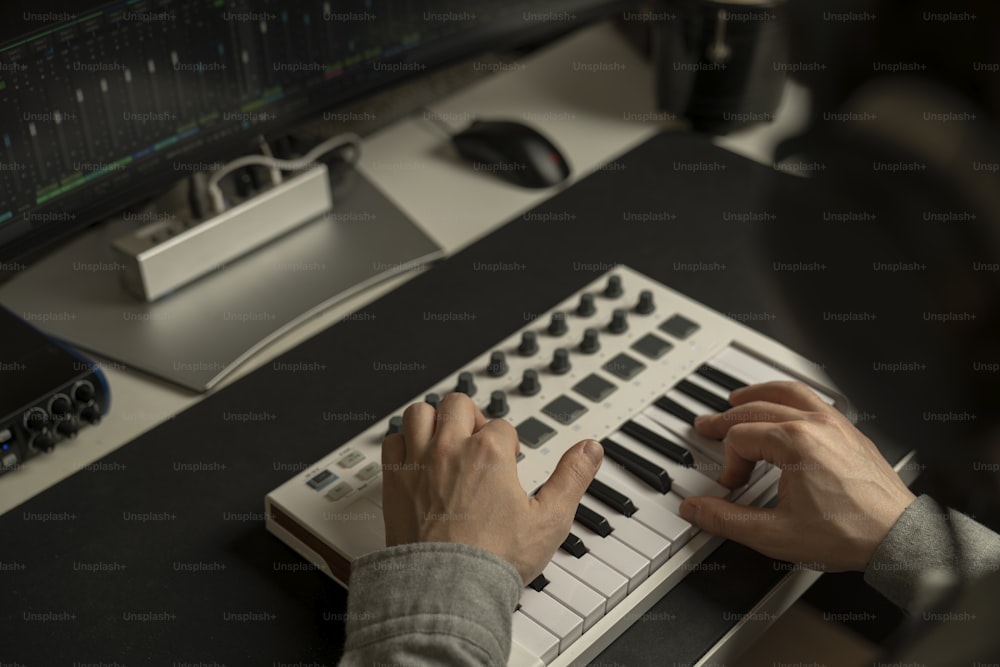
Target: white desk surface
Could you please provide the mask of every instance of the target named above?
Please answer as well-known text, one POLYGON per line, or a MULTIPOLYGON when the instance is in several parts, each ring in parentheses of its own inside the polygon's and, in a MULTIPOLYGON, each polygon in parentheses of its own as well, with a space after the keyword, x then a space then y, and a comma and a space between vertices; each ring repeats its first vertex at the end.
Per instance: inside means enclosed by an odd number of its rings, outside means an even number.
MULTIPOLYGON (((545 133, 565 152, 574 172, 566 186, 601 167, 664 128, 684 128, 682 123, 666 120, 655 109, 653 69, 610 24, 599 24, 577 32, 533 54, 515 66, 484 79, 435 104, 430 110, 458 129, 475 117, 512 119, 530 123, 545 133), (587 71, 583 63, 617 63, 616 71, 587 71)), ((517 188, 459 163, 451 154, 439 128, 417 115, 390 126, 366 139, 359 168, 451 254, 497 228, 507 220, 551 197, 557 189, 537 191, 517 188)), ((97 359, 106 372, 112 395, 111 411, 99 426, 83 429, 75 441, 58 446, 51 455, 36 458, 0 477, 0 515, 201 400, 204 396, 134 371, 112 361, 97 359)), ((411 278, 411 273, 379 285, 320 314, 260 352, 223 383, 224 387, 411 278)), ((774 145, 801 122, 805 107, 803 93, 790 85, 774 125, 742 131, 717 141, 720 145, 768 164, 774 145)))

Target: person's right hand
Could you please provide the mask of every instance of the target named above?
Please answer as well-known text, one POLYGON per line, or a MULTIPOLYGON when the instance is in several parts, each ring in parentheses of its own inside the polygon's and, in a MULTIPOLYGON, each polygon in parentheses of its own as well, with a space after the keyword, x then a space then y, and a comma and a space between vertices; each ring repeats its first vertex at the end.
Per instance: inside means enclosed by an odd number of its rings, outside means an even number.
POLYGON ((894 523, 915 498, 872 442, 840 413, 799 382, 770 382, 738 389, 729 396, 733 408, 722 413, 697 418, 694 428, 705 437, 724 440, 726 462, 719 483, 733 489, 746 483, 756 461, 766 460, 782 468, 776 508, 770 509, 743 506, 713 497, 688 497, 680 506, 682 517, 709 532, 740 542, 770 557, 802 564, 811 569, 830 571, 864 570, 894 523))

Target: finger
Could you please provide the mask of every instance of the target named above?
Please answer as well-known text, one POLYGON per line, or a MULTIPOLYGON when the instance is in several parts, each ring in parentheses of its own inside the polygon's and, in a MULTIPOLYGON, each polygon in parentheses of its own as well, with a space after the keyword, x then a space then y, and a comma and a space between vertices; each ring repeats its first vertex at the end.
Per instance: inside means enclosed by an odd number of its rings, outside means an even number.
MULTIPOLYGON (((779 466, 801 459, 801 455, 782 424, 758 423, 739 424, 731 429, 724 440, 727 467, 731 460, 741 459, 752 467, 757 461, 764 460, 779 466)), ((736 468, 734 475, 743 469, 741 464, 735 462, 736 468)), ((736 483, 739 479, 731 479, 736 483)), ((723 476, 727 475, 724 469, 723 476)))
POLYGON ((478 418, 481 414, 471 399, 465 394, 454 392, 446 395, 440 402, 437 410, 435 436, 437 441, 449 444, 464 442, 476 429, 478 418))
POLYGON ((436 411, 431 405, 424 402, 410 404, 403 413, 403 433, 406 443, 406 450, 411 460, 417 460, 431 439, 434 435, 436 422, 436 411))
POLYGON ((473 437, 475 439, 481 439, 498 447, 502 456, 505 460, 509 458, 516 463, 516 458, 520 451, 520 443, 516 429, 511 423, 503 419, 495 419, 485 423, 483 427, 477 430, 473 437))
POLYGON ((736 541, 758 551, 765 551, 772 543, 771 537, 777 529, 778 518, 774 510, 734 504, 719 498, 708 496, 688 498, 680 504, 681 517, 703 530, 736 541))
POLYGON ((388 435, 383 439, 381 451, 381 461, 383 466, 383 470, 388 471, 398 470, 405 460, 405 441, 403 436, 399 433, 388 435))
POLYGON ((585 440, 575 445, 564 453, 552 474, 535 495, 535 499, 547 516, 556 517, 569 526, 583 495, 595 476, 603 458, 603 448, 595 440, 585 440))
POLYGON ((730 402, 735 406, 757 401, 769 402, 784 405, 806 411, 826 411, 832 408, 806 385, 800 382, 786 381, 772 381, 759 384, 752 385, 734 390, 730 395, 730 402))
POLYGON ((731 427, 741 423, 764 422, 779 422, 806 419, 806 414, 798 409, 777 403, 763 402, 758 401, 739 405, 724 412, 710 415, 701 415, 696 418, 694 424, 696 431, 706 437, 714 439, 721 439, 725 437, 731 427))

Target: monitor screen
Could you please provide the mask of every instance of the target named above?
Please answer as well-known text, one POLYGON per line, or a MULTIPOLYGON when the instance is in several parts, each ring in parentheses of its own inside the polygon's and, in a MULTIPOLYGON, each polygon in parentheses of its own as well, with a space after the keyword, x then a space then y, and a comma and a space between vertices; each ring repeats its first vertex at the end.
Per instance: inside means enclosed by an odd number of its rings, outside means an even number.
POLYGON ((206 170, 247 150, 254 136, 272 134, 312 114, 454 60, 540 38, 601 15, 626 3, 603 0, 445 0, 128 0, 106 3, 83 0, 5 0, 0 11, 0 259, 7 275, 17 259, 159 191, 190 172, 206 170))

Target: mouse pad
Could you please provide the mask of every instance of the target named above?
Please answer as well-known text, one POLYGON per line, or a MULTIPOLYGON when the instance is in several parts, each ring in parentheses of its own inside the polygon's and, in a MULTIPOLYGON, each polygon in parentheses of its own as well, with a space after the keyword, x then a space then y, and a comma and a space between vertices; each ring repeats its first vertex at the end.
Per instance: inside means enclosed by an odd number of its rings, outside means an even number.
MULTIPOLYGON (((4 546, 0 564, 0 620, 4 627, 4 661, 32 665, 69 665, 75 662, 137 665, 208 664, 335 664, 343 645, 346 593, 265 530, 262 509, 266 493, 343 442, 615 264, 623 263, 781 340, 775 319, 747 315, 773 312, 759 279, 762 266, 749 250, 760 193, 772 180, 792 178, 724 151, 696 134, 661 134, 379 300, 0 518, 4 546)), ((601 656, 601 661, 625 664, 694 663, 786 573, 769 560, 734 544, 725 544, 708 559, 715 565, 693 572, 601 656)))

